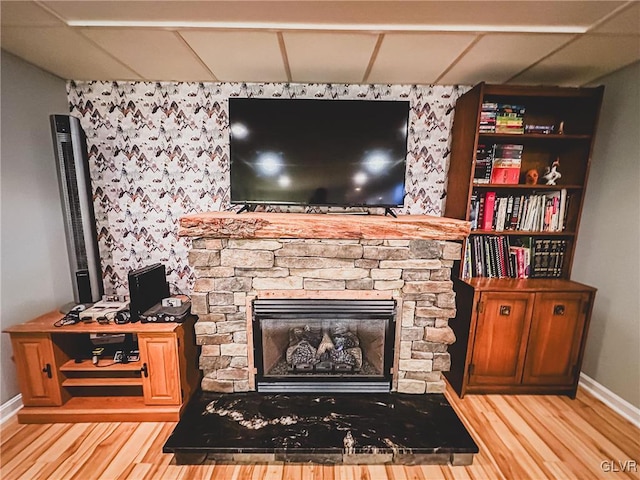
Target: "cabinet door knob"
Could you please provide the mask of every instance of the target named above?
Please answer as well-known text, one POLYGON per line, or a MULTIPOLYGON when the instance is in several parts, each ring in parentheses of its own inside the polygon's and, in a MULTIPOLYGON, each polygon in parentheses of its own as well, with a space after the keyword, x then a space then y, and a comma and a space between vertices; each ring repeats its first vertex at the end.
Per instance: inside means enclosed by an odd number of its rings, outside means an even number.
POLYGON ((565 313, 565 306, 561 304, 559 304, 554 306, 553 313, 555 315, 564 315, 565 313))
POLYGON ((511 306, 507 305, 501 305, 499 311, 500 315, 509 316, 511 312, 511 306))
POLYGON ((42 370, 43 373, 46 373, 48 378, 51 379, 52 377, 52 373, 51 366, 48 362, 42 370))
POLYGON ((143 377, 148 377, 148 368, 146 363, 143 363, 143 365, 140 371, 145 376, 143 377))

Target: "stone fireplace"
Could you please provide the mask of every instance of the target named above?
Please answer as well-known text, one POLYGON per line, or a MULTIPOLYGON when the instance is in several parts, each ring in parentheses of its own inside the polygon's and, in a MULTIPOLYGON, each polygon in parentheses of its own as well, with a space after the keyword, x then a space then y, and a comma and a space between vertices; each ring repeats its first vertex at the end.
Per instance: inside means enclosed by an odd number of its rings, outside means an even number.
POLYGON ((199 317, 195 326, 197 342, 201 346, 200 367, 203 371, 202 390, 229 393, 259 390, 276 377, 284 383, 305 383, 311 373, 330 382, 350 379, 355 382, 388 382, 387 391, 419 394, 444 392, 444 382, 440 373, 449 369, 450 362, 447 346, 456 340, 448 323, 455 315, 455 298, 449 274, 454 261, 460 259, 461 251, 458 241, 468 235, 469 223, 440 217, 409 215, 397 218, 363 215, 236 213, 220 212, 187 216, 181 219, 181 235, 193 237, 189 261, 197 276, 192 295, 192 312, 199 317), (386 304, 391 310, 389 323, 383 326, 371 311, 366 311, 359 320, 349 322, 348 308, 368 303, 377 307, 386 304), (269 335, 254 330, 256 315, 275 303, 292 309, 273 316, 269 335), (309 314, 293 311, 304 304, 323 311, 309 314), (335 316, 341 307, 346 317, 335 316))

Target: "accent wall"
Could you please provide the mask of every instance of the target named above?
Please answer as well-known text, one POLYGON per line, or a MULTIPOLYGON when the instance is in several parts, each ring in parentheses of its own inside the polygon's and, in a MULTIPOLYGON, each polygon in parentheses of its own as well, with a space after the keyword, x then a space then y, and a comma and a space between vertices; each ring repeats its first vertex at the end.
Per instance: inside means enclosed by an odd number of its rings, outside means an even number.
POLYGON ((229 180, 229 134, 228 101, 230 97, 409 100, 410 110, 405 207, 396 213, 442 215, 448 164, 453 108, 457 99, 468 88, 453 86, 292 84, 258 83, 86 82, 69 81, 67 85, 71 114, 79 118, 87 136, 99 242, 105 289, 109 293, 127 293, 127 274, 129 270, 157 262, 165 264, 173 292, 189 292, 195 279, 187 260, 190 240, 178 237, 178 220, 184 214, 230 209, 229 180))

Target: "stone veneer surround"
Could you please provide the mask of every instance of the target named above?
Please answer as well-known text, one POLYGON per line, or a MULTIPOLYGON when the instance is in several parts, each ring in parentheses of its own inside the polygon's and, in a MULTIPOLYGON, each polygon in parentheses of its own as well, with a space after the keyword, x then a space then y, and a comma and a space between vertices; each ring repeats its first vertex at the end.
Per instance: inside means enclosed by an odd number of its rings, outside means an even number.
POLYGON ((315 298, 394 298, 398 301, 393 388, 400 393, 439 393, 445 391, 441 372, 449 370, 450 362, 447 346, 456 340, 447 321, 455 316, 455 298, 450 277, 453 261, 460 259, 461 244, 444 240, 418 239, 369 239, 195 238, 189 253, 189 263, 197 275, 192 296, 192 312, 200 317, 195 325, 197 343, 201 346, 200 367, 204 373, 202 390, 227 393, 254 390, 253 357, 251 331, 251 299, 259 297, 285 296, 315 298))

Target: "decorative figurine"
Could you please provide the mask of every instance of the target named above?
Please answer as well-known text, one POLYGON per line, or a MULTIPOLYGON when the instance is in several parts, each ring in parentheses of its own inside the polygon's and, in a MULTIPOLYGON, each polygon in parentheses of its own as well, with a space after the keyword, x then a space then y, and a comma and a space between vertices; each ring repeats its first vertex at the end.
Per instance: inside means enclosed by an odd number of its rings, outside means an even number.
POLYGON ((546 167, 545 173, 543 176, 546 185, 556 185, 556 181, 561 178, 561 174, 558 169, 560 163, 559 158, 555 158, 557 159, 552 163, 551 167, 546 167))
POLYGON ((538 182, 539 178, 539 174, 537 170, 535 169, 531 169, 526 172, 525 180, 525 184, 530 185, 536 185, 538 182))
POLYGON ((351 431, 347 431, 347 433, 344 438, 343 441, 345 454, 351 455, 354 454, 355 439, 353 437, 351 433, 351 431))

